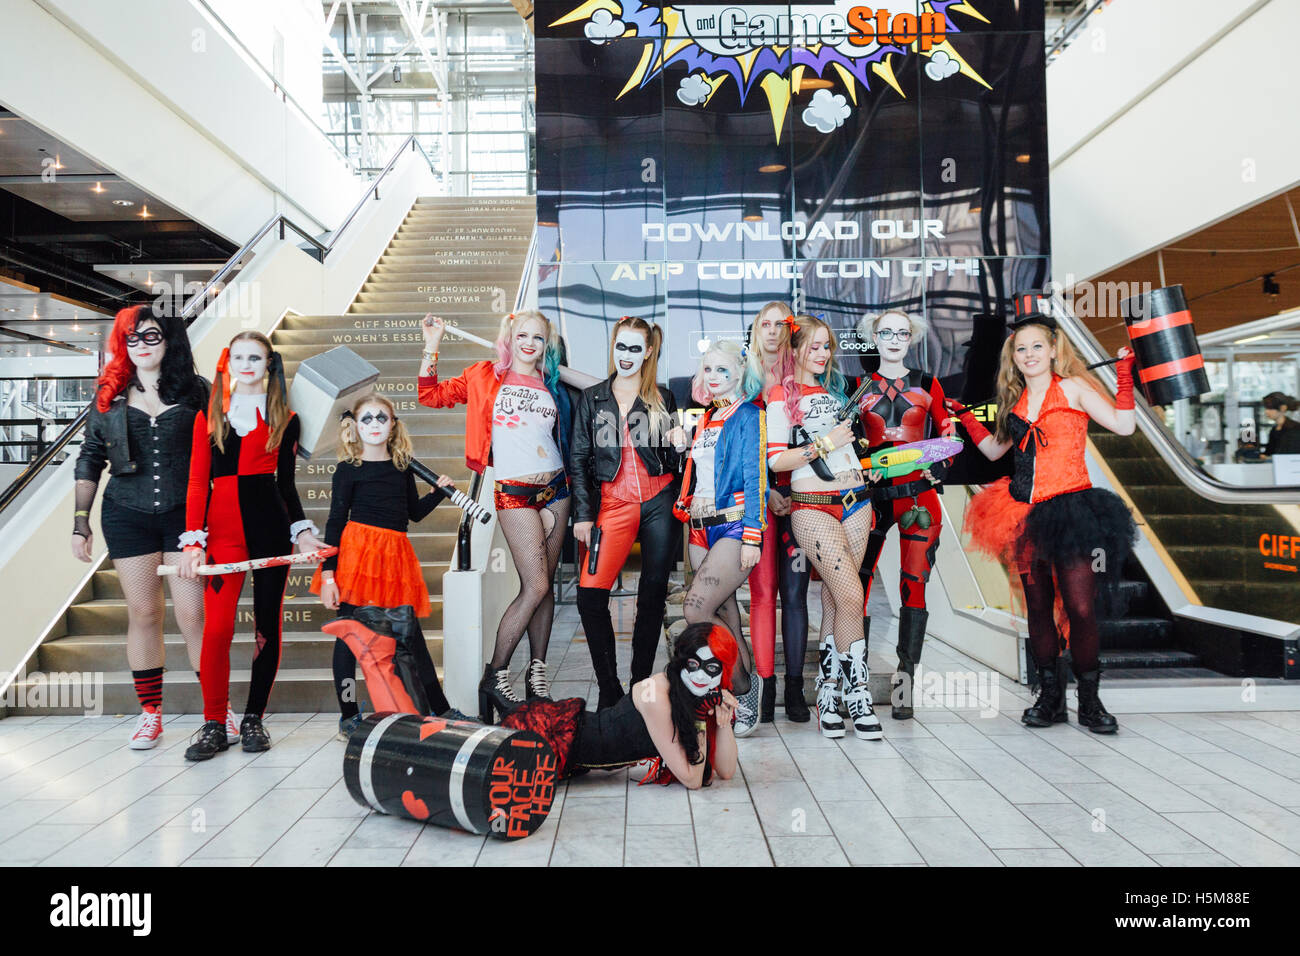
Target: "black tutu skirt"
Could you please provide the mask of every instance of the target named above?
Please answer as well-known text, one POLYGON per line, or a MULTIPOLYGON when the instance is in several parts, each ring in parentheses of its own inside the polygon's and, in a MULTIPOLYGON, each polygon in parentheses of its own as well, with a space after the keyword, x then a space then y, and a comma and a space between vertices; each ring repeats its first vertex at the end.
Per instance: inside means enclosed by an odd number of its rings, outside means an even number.
POLYGON ((1020 529, 1018 549, 1024 557, 1058 566, 1075 564, 1082 559, 1092 564, 1098 573, 1113 577, 1122 570, 1136 539, 1136 527, 1129 509, 1117 495, 1104 489, 1090 489, 1062 494, 1030 506, 1020 529))

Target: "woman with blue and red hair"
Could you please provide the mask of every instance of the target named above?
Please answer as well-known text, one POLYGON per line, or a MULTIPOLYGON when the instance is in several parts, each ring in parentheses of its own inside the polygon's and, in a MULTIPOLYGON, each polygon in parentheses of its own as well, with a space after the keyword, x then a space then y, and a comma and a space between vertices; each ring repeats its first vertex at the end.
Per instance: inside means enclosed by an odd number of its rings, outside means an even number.
MULTIPOLYGON (((108 360, 102 370, 77 461, 72 553, 79 560, 90 563, 94 549, 89 515, 105 464, 111 470, 101 511, 101 527, 127 604, 126 654, 142 709, 130 740, 131 749, 153 749, 162 734, 164 592, 157 565, 178 565, 181 559, 180 537, 185 528, 185 498, 193 421, 207 399, 208 383, 197 374, 184 321, 173 315, 155 315, 147 306, 122 309, 116 316, 107 344, 108 360)), ((192 667, 198 672, 203 623, 202 586, 173 576, 169 583, 177 624, 184 638, 192 667)))
POLYGON ((584 389, 598 380, 561 366, 559 333, 542 313, 532 310, 509 314, 502 319, 495 345, 497 359, 471 363, 458 377, 438 381, 438 349, 446 327, 442 318, 427 314, 422 323, 425 346, 418 381, 418 399, 423 405, 440 409, 467 404, 465 452, 467 466, 481 474, 490 463, 494 469, 496 514, 520 578, 520 590, 499 621, 493 658, 487 663, 479 688, 480 717, 490 723, 494 713, 507 714, 521 703, 510 685, 508 664, 526 631, 531 659, 526 674, 527 699, 551 697, 545 662, 554 613, 552 586, 570 513, 569 487, 565 467, 569 446, 570 402, 560 380, 584 389))

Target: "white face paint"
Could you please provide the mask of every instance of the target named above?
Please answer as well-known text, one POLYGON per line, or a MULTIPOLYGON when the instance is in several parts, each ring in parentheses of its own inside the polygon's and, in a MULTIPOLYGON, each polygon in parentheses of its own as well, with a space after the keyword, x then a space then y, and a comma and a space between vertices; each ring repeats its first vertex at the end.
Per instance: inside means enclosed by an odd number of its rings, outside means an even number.
POLYGON ((387 409, 379 403, 368 403, 358 410, 356 417, 356 425, 359 437, 364 444, 374 446, 386 446, 393 427, 393 421, 387 409))
POLYGON ((159 369, 166 352, 166 345, 160 325, 150 317, 139 320, 132 333, 126 336, 127 354, 137 369, 151 372, 159 369))
POLYGON ((698 649, 694 655, 700 665, 695 671, 690 669, 691 662, 688 658, 687 666, 681 670, 681 679, 693 695, 703 697, 720 687, 722 680, 722 665, 715 658, 709 647, 705 645, 698 649), (710 674, 708 670, 715 670, 716 674, 710 674))
POLYGON ((730 362, 729 358, 717 352, 710 352, 704 358, 703 379, 705 387, 712 399, 728 399, 734 397, 741 383, 740 370, 730 362))
POLYGON ((619 331, 614 341, 614 362, 616 374, 621 377, 630 377, 638 375, 647 357, 647 346, 645 334, 639 330, 625 328, 619 331))
POLYGON ((267 369, 267 354, 263 346, 255 340, 243 339, 236 342, 230 347, 229 358, 229 371, 234 386, 242 386, 244 390, 255 390, 261 385, 267 369))

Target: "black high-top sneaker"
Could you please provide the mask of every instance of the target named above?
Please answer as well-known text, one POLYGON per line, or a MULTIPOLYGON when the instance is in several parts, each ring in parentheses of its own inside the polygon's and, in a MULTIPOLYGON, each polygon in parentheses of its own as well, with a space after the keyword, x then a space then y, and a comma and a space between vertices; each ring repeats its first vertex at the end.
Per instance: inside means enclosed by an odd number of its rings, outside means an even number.
POLYGON ((840 655, 841 671, 845 678, 844 698, 853 724, 855 735, 861 739, 878 740, 883 739, 883 731, 873 709, 873 703, 869 689, 869 674, 866 659, 866 640, 860 640, 853 643, 846 654, 840 655))
POLYGON ((254 753, 269 750, 271 745, 270 737, 264 727, 260 717, 253 715, 246 715, 240 725, 241 747, 244 752, 254 753))
POLYGON ((820 730, 823 736, 829 738, 842 738, 845 734, 845 726, 843 718, 838 713, 837 693, 840 679, 840 656, 836 650, 833 636, 827 635, 819 646, 819 672, 816 681, 816 705, 820 730))
POLYGON ((804 697, 803 688, 803 675, 793 676, 786 675, 785 680, 784 700, 787 720, 800 723, 810 721, 810 711, 804 697))

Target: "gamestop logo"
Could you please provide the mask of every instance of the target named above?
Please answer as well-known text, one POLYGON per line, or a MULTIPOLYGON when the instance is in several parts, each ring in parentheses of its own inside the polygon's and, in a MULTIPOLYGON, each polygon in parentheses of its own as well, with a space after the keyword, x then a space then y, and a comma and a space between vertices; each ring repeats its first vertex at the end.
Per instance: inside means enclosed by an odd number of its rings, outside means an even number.
POLYGON ((90 928, 109 927, 130 928, 134 936, 148 936, 151 931, 151 893, 103 893, 83 892, 74 884, 68 893, 56 893, 51 898, 50 926, 58 928, 90 928))

